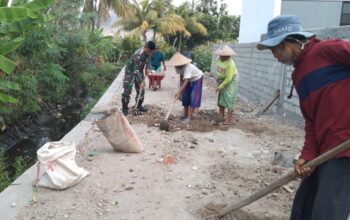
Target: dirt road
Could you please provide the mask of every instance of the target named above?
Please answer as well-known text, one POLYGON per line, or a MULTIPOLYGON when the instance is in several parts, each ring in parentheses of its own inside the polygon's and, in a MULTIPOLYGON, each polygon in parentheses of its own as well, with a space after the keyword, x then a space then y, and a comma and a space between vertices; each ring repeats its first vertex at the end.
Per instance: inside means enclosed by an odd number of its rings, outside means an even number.
MULTIPOLYGON (((96 125, 86 135, 83 142, 78 145, 77 163, 89 171, 91 175, 76 186, 63 191, 57 191, 41 188, 34 194, 35 200, 29 198, 27 207, 18 215, 18 219, 79 219, 162 220, 184 220, 199 219, 219 208, 238 201, 278 178, 289 170, 279 165, 287 165, 299 150, 296 148, 302 145, 303 133, 301 128, 273 115, 269 115, 256 118, 251 113, 255 107, 238 100, 234 117, 235 123, 230 128, 217 123, 216 93, 211 81, 206 79, 203 91, 203 105, 190 126, 179 123, 182 106, 178 101, 170 118, 171 132, 162 131, 157 127, 169 108, 178 85, 178 79, 173 71, 169 71, 163 81, 162 89, 158 91, 147 90, 145 102, 151 111, 144 116, 127 116, 143 144, 145 152, 138 154, 115 153, 96 125)), ((289 183, 287 188, 279 190, 248 206, 236 215, 236 219, 273 220, 288 219, 292 200, 298 181, 289 183)), ((114 95, 112 102, 120 106, 120 93, 114 95)))

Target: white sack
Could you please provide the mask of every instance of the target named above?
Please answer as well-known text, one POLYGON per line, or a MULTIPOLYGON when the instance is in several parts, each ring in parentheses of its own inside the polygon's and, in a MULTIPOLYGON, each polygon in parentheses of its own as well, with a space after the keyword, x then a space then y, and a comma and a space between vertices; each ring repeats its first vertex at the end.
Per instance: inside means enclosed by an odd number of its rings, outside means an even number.
POLYGON ((78 167, 75 161, 76 152, 76 148, 74 143, 58 142, 48 142, 41 147, 37 152, 38 161, 40 162, 40 169, 44 169, 44 173, 37 183, 38 187, 39 186, 55 189, 65 189, 75 185, 78 183, 89 174, 85 169, 78 167))

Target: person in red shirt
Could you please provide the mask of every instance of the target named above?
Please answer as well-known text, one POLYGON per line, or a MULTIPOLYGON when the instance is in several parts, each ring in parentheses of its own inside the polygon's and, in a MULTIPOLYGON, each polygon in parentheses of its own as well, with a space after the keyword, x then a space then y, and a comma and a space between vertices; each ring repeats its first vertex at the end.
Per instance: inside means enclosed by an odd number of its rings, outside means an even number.
POLYGON ((301 111, 305 120, 305 142, 299 158, 296 162, 294 168, 297 174, 303 178, 298 190, 294 199, 291 216, 291 220, 348 220, 350 205, 350 150, 346 151, 319 166, 314 170, 300 168, 305 162, 311 160, 342 143, 350 138, 350 42, 337 39, 326 40, 322 41, 315 38, 315 34, 303 31, 299 20, 295 15, 282 15, 276 17, 269 22, 267 35, 257 45, 258 50, 270 49, 275 58, 282 63, 295 66, 292 75, 292 80, 298 94, 301 111))

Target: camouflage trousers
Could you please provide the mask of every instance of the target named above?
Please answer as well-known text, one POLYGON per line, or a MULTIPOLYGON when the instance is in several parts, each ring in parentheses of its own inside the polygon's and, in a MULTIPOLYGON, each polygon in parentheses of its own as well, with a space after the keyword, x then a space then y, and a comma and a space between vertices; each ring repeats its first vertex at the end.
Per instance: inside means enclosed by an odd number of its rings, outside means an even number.
POLYGON ((141 77, 135 77, 134 74, 125 74, 125 76, 123 84, 123 88, 124 90, 122 94, 122 102, 125 103, 129 103, 130 99, 130 96, 132 92, 133 85, 135 84, 135 88, 136 92, 135 103, 137 102, 137 98, 141 92, 140 100, 139 101, 139 105, 143 105, 142 104, 144 100, 145 90, 140 91, 140 85, 142 81, 140 78, 141 77))

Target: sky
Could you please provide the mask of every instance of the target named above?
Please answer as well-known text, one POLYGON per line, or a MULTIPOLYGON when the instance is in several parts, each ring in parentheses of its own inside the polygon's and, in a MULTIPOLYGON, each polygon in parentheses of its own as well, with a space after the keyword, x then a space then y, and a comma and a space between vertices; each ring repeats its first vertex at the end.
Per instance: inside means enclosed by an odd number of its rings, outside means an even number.
MULTIPOLYGON (((228 15, 241 15, 242 0, 224 0, 222 1, 228 5, 227 11, 228 10, 228 15)), ((172 1, 175 6, 177 6, 181 4, 186 1, 188 1, 192 2, 192 0, 174 0, 172 1)))

